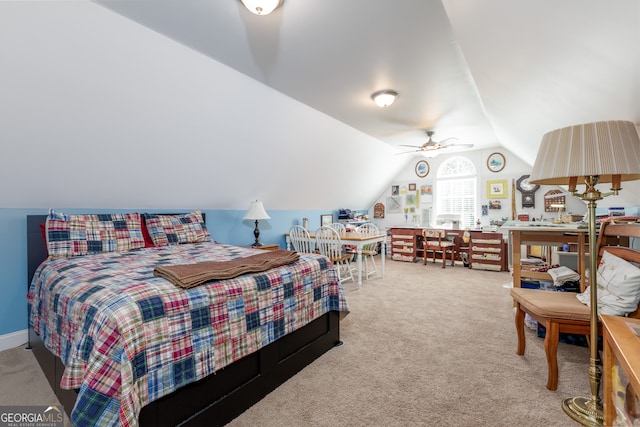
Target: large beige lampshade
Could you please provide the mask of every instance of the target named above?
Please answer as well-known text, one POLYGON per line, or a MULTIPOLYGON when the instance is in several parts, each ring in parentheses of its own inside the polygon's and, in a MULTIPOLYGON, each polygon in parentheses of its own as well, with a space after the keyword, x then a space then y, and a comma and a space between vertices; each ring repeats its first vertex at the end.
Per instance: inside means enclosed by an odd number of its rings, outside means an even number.
POLYGON ((599 176, 598 183, 605 183, 612 182, 612 175, 619 175, 621 181, 627 181, 640 179, 640 139, 634 124, 628 121, 602 121, 571 126, 559 129, 546 133, 543 137, 529 181, 535 184, 558 185, 568 185, 571 177, 579 184, 583 183, 586 176, 599 176))
MULTIPOLYGON (((602 121, 571 126, 548 132, 543 137, 529 182, 537 184, 556 185, 568 185, 568 191, 587 202, 589 239, 589 284, 597 283, 597 251, 596 242, 597 236, 595 215, 596 211, 596 202, 611 194, 617 194, 621 187, 621 182, 640 179, 640 140, 634 124, 628 121, 602 121), (595 186, 600 183, 611 183, 611 193, 602 194, 595 186), (577 189, 577 184, 584 184, 584 191, 580 194, 577 189)), ((598 339, 598 286, 592 286, 590 293, 590 337, 591 341, 589 373, 591 394, 589 399, 580 397, 565 399, 562 405, 564 412, 576 421, 585 426, 603 426, 603 406, 599 395, 601 374, 596 343, 598 339)))

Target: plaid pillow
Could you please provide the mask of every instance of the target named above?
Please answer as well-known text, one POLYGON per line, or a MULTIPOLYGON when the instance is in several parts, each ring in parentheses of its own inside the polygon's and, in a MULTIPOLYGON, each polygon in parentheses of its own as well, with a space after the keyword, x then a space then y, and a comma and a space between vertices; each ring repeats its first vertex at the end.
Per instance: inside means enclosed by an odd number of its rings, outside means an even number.
POLYGON ((68 215, 50 210, 45 226, 45 233, 48 253, 52 257, 56 258, 77 256, 107 252, 121 252, 144 247, 140 213, 114 214, 90 214, 68 215))
POLYGON ((155 246, 163 246, 177 244, 205 242, 210 240, 210 234, 205 226, 201 211, 197 210, 190 213, 179 215, 158 215, 145 213, 144 216, 146 227, 155 246))

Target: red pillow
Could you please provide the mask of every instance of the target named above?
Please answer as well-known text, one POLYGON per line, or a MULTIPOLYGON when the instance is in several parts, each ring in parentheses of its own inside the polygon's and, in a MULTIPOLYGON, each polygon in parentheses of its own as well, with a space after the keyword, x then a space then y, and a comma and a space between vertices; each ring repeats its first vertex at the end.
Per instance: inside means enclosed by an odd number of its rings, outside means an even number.
POLYGON ((41 223, 40 225, 40 229, 44 245, 47 257, 49 255, 48 250, 48 248, 46 236, 46 223, 41 223))
POLYGON ((141 226, 144 243, 144 247, 147 248, 151 247, 155 247, 155 246, 152 240, 149 232, 147 228, 146 221, 146 220, 143 214, 142 217, 142 228, 141 226))

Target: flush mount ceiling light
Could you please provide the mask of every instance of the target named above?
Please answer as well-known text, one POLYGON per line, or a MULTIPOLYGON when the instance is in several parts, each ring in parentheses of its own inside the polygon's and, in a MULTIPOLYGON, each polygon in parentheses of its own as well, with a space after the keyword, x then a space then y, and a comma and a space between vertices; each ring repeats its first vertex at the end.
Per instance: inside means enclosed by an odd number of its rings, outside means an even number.
POLYGON ((265 15, 270 14, 273 10, 277 8, 281 2, 281 0, 240 0, 246 8, 253 13, 259 15, 265 15))
POLYGON ((398 96, 398 92, 391 90, 381 90, 372 94, 371 97, 376 104, 381 108, 385 108, 393 104, 398 96))

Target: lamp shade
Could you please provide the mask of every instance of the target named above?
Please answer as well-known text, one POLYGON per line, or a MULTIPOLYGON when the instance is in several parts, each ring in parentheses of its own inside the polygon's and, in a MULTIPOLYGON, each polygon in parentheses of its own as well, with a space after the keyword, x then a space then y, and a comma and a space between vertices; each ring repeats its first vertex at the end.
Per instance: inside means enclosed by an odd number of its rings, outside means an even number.
POLYGON ((568 185, 569 192, 586 202, 588 211, 589 275, 590 285, 598 284, 590 287, 590 358, 589 373, 591 394, 590 398, 570 398, 563 401, 562 408, 571 418, 585 426, 601 426, 603 422, 603 408, 599 395, 601 372, 599 365, 597 344, 598 336, 598 291, 599 285, 596 273, 598 266, 597 257, 596 202, 606 196, 618 194, 621 182, 640 179, 640 140, 634 124, 628 121, 602 121, 571 126, 549 132, 544 135, 528 182, 535 184, 558 185, 568 185), (595 187, 599 183, 611 183, 611 192, 603 194, 595 187), (579 181, 584 184, 584 191, 579 195, 576 187, 579 181))
POLYGON ((255 200, 257 201, 252 201, 250 205, 248 210, 243 219, 246 220, 257 220, 270 219, 270 217, 265 210, 261 201, 255 200))
POLYGON ((628 121, 602 121, 571 126, 549 132, 544 135, 533 167, 529 182, 535 184, 558 185, 568 185, 571 178, 576 182, 582 182, 587 176, 598 176, 598 183, 606 183, 614 181, 613 176, 619 177, 620 182, 640 179, 640 140, 634 124, 628 121))
POLYGON ((253 13, 259 15, 265 15, 269 14, 279 6, 281 0, 240 0, 246 8, 253 13))

